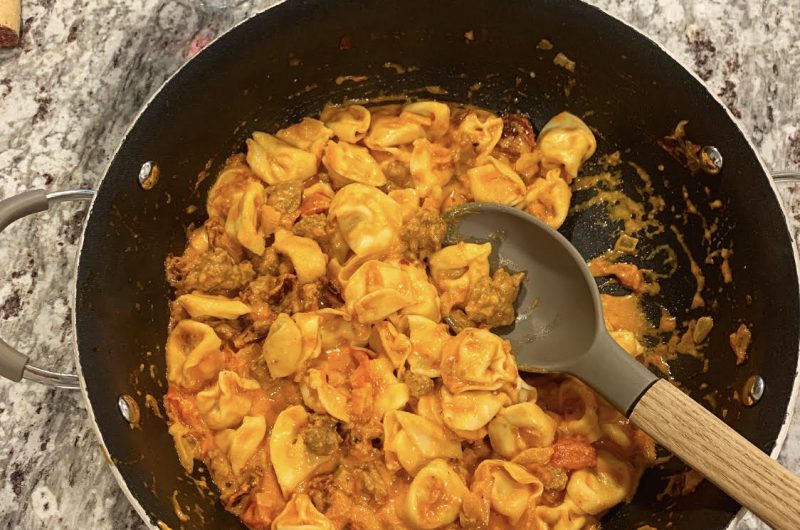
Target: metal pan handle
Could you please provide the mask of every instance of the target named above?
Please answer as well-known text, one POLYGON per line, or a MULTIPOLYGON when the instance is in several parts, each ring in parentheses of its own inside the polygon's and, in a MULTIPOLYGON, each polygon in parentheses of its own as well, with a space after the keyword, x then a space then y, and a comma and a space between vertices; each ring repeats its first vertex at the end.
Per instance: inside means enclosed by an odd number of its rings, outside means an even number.
MULTIPOLYGON (((66 201, 89 201, 93 199, 95 191, 86 189, 80 189, 47 193, 43 190, 31 190, 0 201, 0 231, 4 230, 7 226, 19 219, 32 214, 48 210, 54 204, 66 201)), ((54 372, 30 365, 28 356, 20 352, 0 338, 0 376, 16 382, 24 379, 59 388, 72 389, 79 389, 79 381, 77 375, 54 372)))
POLYGON ((777 171, 772 174, 773 180, 777 182, 800 182, 800 170, 796 171, 790 170, 783 170, 781 171, 777 171))

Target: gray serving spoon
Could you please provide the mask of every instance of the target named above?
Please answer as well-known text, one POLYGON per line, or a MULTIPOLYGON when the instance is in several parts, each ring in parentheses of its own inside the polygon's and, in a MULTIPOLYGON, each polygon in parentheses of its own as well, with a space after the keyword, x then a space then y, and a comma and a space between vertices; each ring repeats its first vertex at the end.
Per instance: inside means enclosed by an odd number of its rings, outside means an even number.
POLYGON ((526 280, 521 290, 516 321, 513 325, 492 330, 510 341, 520 370, 565 372, 576 376, 595 389, 636 425, 771 526, 781 530, 800 530, 800 480, 672 384, 655 376, 618 345, 605 329, 600 296, 595 281, 582 257, 566 238, 539 220, 518 209, 490 203, 470 203, 453 209, 444 216, 448 226, 444 244, 449 245, 462 241, 493 244, 493 261, 513 271, 526 271, 526 280))

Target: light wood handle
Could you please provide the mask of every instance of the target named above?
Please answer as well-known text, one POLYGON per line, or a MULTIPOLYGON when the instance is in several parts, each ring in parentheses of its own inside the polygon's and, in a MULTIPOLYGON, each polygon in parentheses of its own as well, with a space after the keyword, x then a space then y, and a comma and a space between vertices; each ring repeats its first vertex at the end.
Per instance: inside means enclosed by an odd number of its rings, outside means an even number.
POLYGON ((19 40, 20 26, 20 0, 0 0, 0 48, 7 47, 12 47, 16 46, 19 40))
POLYGON ((652 385, 636 405, 630 417, 631 421, 690 466, 702 474, 726 493, 751 511, 770 526, 778 530, 800 530, 800 478, 791 473, 756 447, 695 401, 667 381, 660 380, 652 385))

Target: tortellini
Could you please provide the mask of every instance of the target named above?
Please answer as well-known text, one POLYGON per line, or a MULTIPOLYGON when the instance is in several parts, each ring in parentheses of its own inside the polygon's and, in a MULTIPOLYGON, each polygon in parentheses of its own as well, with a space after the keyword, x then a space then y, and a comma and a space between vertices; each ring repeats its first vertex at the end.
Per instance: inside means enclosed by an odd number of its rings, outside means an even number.
POLYGON ((581 119, 567 112, 562 112, 549 120, 540 131, 537 143, 537 149, 540 153, 542 166, 546 170, 554 167, 563 168, 568 178, 572 179, 576 177, 581 165, 594 154, 596 147, 596 140, 592 132, 581 119))
POLYGON ((333 417, 346 423, 350 423, 349 402, 350 397, 348 393, 329 383, 328 374, 321 370, 312 368, 307 371, 301 389, 304 402, 309 408, 317 412, 326 413, 333 417))
POLYGON ((560 384, 557 392, 559 409, 562 415, 562 419, 558 427, 559 431, 569 436, 580 436, 591 443, 599 440, 602 436, 598 415, 598 404, 596 394, 582 382, 570 376, 560 384))
MULTIPOLYGON (((399 332, 396 326, 392 323, 388 321, 381 321, 374 325, 369 340, 369 344, 372 350, 386 357, 392 364, 394 369, 398 369, 402 367, 408 358, 412 345, 410 338, 399 332)), ((425 318, 423 317, 413 317, 416 318, 425 318)))
POLYGON ((558 229, 566 219, 572 194, 568 184, 560 175, 559 170, 551 170, 543 177, 536 179, 527 189, 524 209, 554 229, 558 229))
POLYGON ((407 360, 411 371, 417 374, 429 377, 439 377, 441 374, 440 370, 443 346, 451 338, 447 326, 422 316, 413 315, 407 317, 407 323, 409 330, 409 339, 412 347, 407 360))
POLYGON ((387 463, 390 467, 400 467, 413 476, 425 465, 432 460, 438 458, 460 459, 462 454, 460 442, 437 423, 425 417, 407 412, 397 410, 388 413, 384 420, 384 444, 387 463))
POLYGON ((226 429, 215 436, 216 444, 227 454, 233 474, 239 474, 248 462, 256 453, 266 434, 266 422, 264 416, 245 416, 237 429, 226 429))
POLYGON ((414 141, 409 166, 412 182, 419 193, 424 196, 437 190, 441 191, 441 187, 447 184, 453 176, 455 171, 453 154, 451 150, 439 144, 432 143, 427 139, 419 139, 414 141))
POLYGON ((272 325, 266 339, 263 344, 262 351, 268 369, 272 377, 285 377, 297 373, 307 361, 318 356, 321 352, 320 315, 305 313, 297 313, 291 317, 285 313, 280 313, 272 325))
POLYGON ((274 136, 260 132, 254 132, 252 139, 247 139, 247 163, 256 175, 269 185, 273 185, 281 183, 308 179, 316 174, 318 167, 318 160, 315 155, 305 150, 296 148, 274 136))
POLYGON ((417 139, 427 137, 423 125, 431 122, 424 117, 413 113, 406 113, 399 116, 382 116, 373 118, 369 132, 365 139, 365 144, 372 149, 390 148, 412 143, 417 139))
POLYGON ((450 126, 450 110, 449 106, 443 103, 432 101, 421 101, 406 104, 403 108, 402 114, 408 113, 427 117, 430 122, 423 125, 427 132, 427 136, 432 139, 438 139, 442 137, 447 133, 450 126))
POLYGON ((490 243, 478 244, 460 242, 454 245, 446 247, 432 255, 429 261, 431 276, 441 295, 441 306, 443 314, 449 314, 454 307, 464 305, 469 295, 470 287, 480 279, 489 276, 489 258, 492 249, 490 243))
POLYGON ((330 130, 340 139, 346 142, 355 143, 363 139, 369 128, 371 121, 371 114, 369 110, 360 105, 350 105, 344 108, 334 107, 326 107, 321 114, 321 119, 330 130))
POLYGON ((458 127, 458 132, 462 138, 471 143, 475 148, 477 160, 481 160, 481 158, 490 154, 500 139, 503 129, 503 120, 500 118, 485 112, 480 112, 481 116, 476 112, 469 112, 458 127))
POLYGON ((468 391, 452 395, 444 386, 441 390, 441 397, 442 417, 445 424, 461 436, 471 440, 481 438, 486 434, 485 428, 488 424, 504 406, 509 404, 510 400, 508 395, 500 392, 468 391))
POLYGON ((291 500, 287 503, 283 510, 274 520, 272 524, 272 530, 335 530, 335 527, 331 521, 316 509, 309 497, 305 494, 299 493, 294 495, 291 500))
POLYGON ((408 387, 405 383, 401 383, 395 376, 393 372, 393 367, 390 360, 385 357, 380 357, 368 362, 367 369, 375 397, 373 404, 373 412, 377 417, 381 418, 390 411, 402 409, 408 401, 409 397, 409 392, 408 387))
POLYGON ((454 472, 444 460, 438 459, 431 462, 416 474, 408 490, 403 507, 405 519, 413 528, 426 530, 438 528, 454 522, 458 517, 461 507, 463 498, 468 491, 460 477, 454 472))
POLYGON ((584 513, 572 502, 568 498, 563 502, 555 506, 540 505, 536 507, 531 521, 533 530, 582 530, 595 521, 584 513))
POLYGON ((442 381, 449 391, 455 393, 471 390, 498 390, 504 383, 515 383, 517 378, 516 365, 510 351, 510 344, 487 330, 474 328, 463 329, 456 337, 449 338, 442 347, 441 372, 442 381))
POLYGON ((441 302, 436 287, 430 283, 424 267, 405 263, 400 261, 399 266, 408 276, 412 295, 415 301, 401 310, 401 314, 422 316, 435 321, 439 321, 441 317, 441 302))
POLYGON ((304 428, 308 425, 309 417, 303 406, 297 405, 286 409, 278 415, 273 426, 269 442, 269 449, 270 459, 284 498, 288 499, 300 483, 310 478, 324 466, 333 460, 332 456, 323 456, 314 454, 309 451, 304 441, 304 428))
POLYGON ((193 318, 210 317, 222 319, 235 319, 250 312, 250 308, 241 301, 228 298, 223 296, 202 294, 204 293, 195 292, 178 297, 177 301, 187 312, 193 318))
POLYGON ((392 362, 386 357, 371 359, 364 353, 357 350, 344 350, 331 355, 316 367, 308 370, 301 386, 301 391, 305 404, 314 411, 326 413, 346 423, 359 422, 374 417, 380 420, 389 411, 403 408, 409 400, 408 387, 394 376, 392 362))
POLYGON ((311 118, 304 118, 301 122, 281 130, 276 133, 277 138, 296 148, 309 152, 315 156, 318 160, 322 158, 322 154, 328 141, 333 134, 333 131, 325 126, 321 121, 311 118))
POLYGON ((170 382, 191 390, 196 390, 216 376, 223 366, 224 356, 221 350, 222 342, 213 329, 208 325, 191 320, 182 320, 175 327, 169 335, 166 347, 167 373, 167 378, 170 382))
POLYGON ((254 176, 249 167, 243 163, 242 156, 233 158, 219 174, 216 180, 209 191, 207 202, 207 212, 210 218, 225 220, 232 203, 238 200, 250 182, 254 182, 254 176))
POLYGON ((317 311, 316 313, 320 318, 320 342, 322 351, 328 351, 342 346, 349 345, 358 347, 365 346, 368 342, 371 333, 371 329, 370 325, 361 323, 356 320, 346 311, 341 309, 326 308, 317 311))
POLYGON ((242 378, 233 371, 224 370, 219 373, 217 384, 197 394, 196 402, 198 409, 208 426, 214 430, 221 430, 239 425, 245 416, 251 413, 252 399, 242 392, 261 389, 259 383, 251 379, 242 378))
POLYGON ((298 236, 284 229, 278 229, 276 233, 273 248, 280 253, 288 256, 295 270, 297 277, 301 284, 313 282, 325 275, 327 268, 326 258, 317 242, 310 238, 298 236))
POLYGON ((258 255, 262 255, 266 248, 264 235, 260 233, 258 229, 260 209, 264 202, 264 187, 256 182, 249 182, 239 200, 234 202, 229 210, 225 226, 226 232, 251 252, 258 255))
POLYGON ((485 460, 479 464, 474 475, 474 479, 471 490, 489 501, 489 505, 496 512, 507 517, 512 525, 516 525, 528 509, 535 507, 544 489, 543 482, 518 464, 502 460, 485 460))
POLYGON ((374 255, 388 251, 396 241, 401 222, 401 209, 397 203, 378 189, 359 183, 353 183, 344 187, 337 192, 329 207, 329 219, 335 223, 348 246, 357 256, 374 255))
POLYGON ((555 439, 557 427, 557 421, 533 402, 524 402, 509 406, 500 411, 488 426, 488 432, 493 449, 500 455, 506 458, 511 459, 521 452, 532 447, 548 447, 552 445, 555 439))
POLYGON ((323 159, 323 163, 328 170, 332 178, 336 178, 345 183, 356 182, 372 186, 383 186, 386 182, 386 178, 379 165, 366 148, 343 142, 330 141, 327 145, 323 159))
POLYGON ((599 450, 597 456, 597 462, 596 469, 584 469, 575 471, 570 478, 567 488, 567 497, 583 512, 592 515, 600 514, 633 495, 639 477, 634 475, 633 467, 628 463, 620 460, 608 451, 599 450))
POLYGON ((371 260, 363 264, 352 276, 348 282, 344 292, 344 299, 349 312, 365 323, 377 322, 416 302, 408 274, 399 266, 375 260, 371 260))
POLYGON ((483 165, 471 168, 467 172, 471 192, 475 200, 481 202, 490 202, 513 206, 517 205, 525 199, 527 191, 525 184, 516 172, 506 164, 489 155, 483 165))

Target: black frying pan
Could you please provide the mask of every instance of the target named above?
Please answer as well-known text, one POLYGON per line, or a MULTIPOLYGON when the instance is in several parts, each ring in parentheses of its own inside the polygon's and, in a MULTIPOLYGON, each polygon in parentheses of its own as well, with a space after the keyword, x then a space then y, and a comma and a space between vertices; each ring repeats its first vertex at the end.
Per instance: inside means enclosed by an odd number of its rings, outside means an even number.
MULTIPOLYGON (((326 102, 404 94, 477 104, 496 111, 527 113, 536 127, 564 108, 582 116, 599 132, 598 156, 618 150, 656 176, 653 185, 669 204, 661 221, 678 225, 692 254, 701 257, 714 248, 733 247, 733 285, 724 285, 717 265, 701 263, 707 279, 706 296, 712 308, 685 313, 696 285, 686 256, 678 252, 678 272, 664 282, 656 300, 681 320, 711 313, 716 325, 708 341, 709 372, 691 359, 676 361, 674 376, 697 397, 716 389, 716 411, 727 410, 726 421, 764 451, 774 454, 782 440, 796 380, 800 315, 797 267, 793 246, 775 191, 762 163, 726 109, 695 78, 652 41, 598 9, 576 1, 523 0, 363 1, 292 0, 247 20, 192 59, 149 102, 127 134, 96 193, 85 228, 76 278, 75 336, 80 376, 90 412, 118 479, 137 511, 152 524, 162 520, 172 528, 239 528, 241 523, 224 511, 211 492, 199 487, 181 469, 164 421, 144 406, 146 393, 160 400, 165 390, 163 349, 168 318, 164 257, 183 249, 185 226, 202 222, 205 195, 211 180, 197 175, 212 174, 253 130, 273 131, 319 111, 326 102), (718 176, 693 175, 656 145, 682 119, 690 119, 690 136, 701 145, 715 145, 724 156, 724 168, 718 176), (737 369, 726 340, 741 321, 750 324, 754 334, 748 363, 737 369), (731 397, 755 373, 767 382, 764 397, 753 407, 744 407, 731 397), (704 242, 699 216, 675 217, 687 208, 681 188, 706 216, 719 218, 719 229, 711 243, 704 242), (149 192, 139 186, 139 172, 146 161, 157 161, 161 178, 149 192), (117 405, 121 395, 129 395, 139 412, 138 428, 132 430, 117 405), (558 50, 578 63, 574 75, 551 62, 558 50), (174 497, 191 518, 180 522, 173 507, 174 497), (555 50, 538 50, 536 44, 544 37, 555 43, 555 50), (708 209, 708 196, 722 200, 722 211, 708 209), (418 68, 399 75, 387 62, 418 68), (155 378, 139 370, 142 363, 155 365, 155 378), (340 75, 367 76, 363 82, 335 79, 340 75), (435 85, 435 97, 424 89, 435 85)), ((674 460, 645 474, 635 500, 612 511, 604 520, 604 528, 634 528, 644 524, 706 530, 726 527, 740 507, 709 484, 702 484, 694 494, 676 499, 659 497, 667 476, 684 469, 674 460)), ((561 231, 589 259, 612 246, 618 228, 597 208, 572 214, 561 231)), ((3 349, 2 374, 71 386, 78 381, 30 367, 24 358, 3 349)), ((37 194, 17 216, 48 207, 46 197, 37 194)), ((626 190, 636 195, 638 178, 632 168, 625 176, 626 190)), ((650 243, 677 245, 674 234, 668 230, 650 243)))

